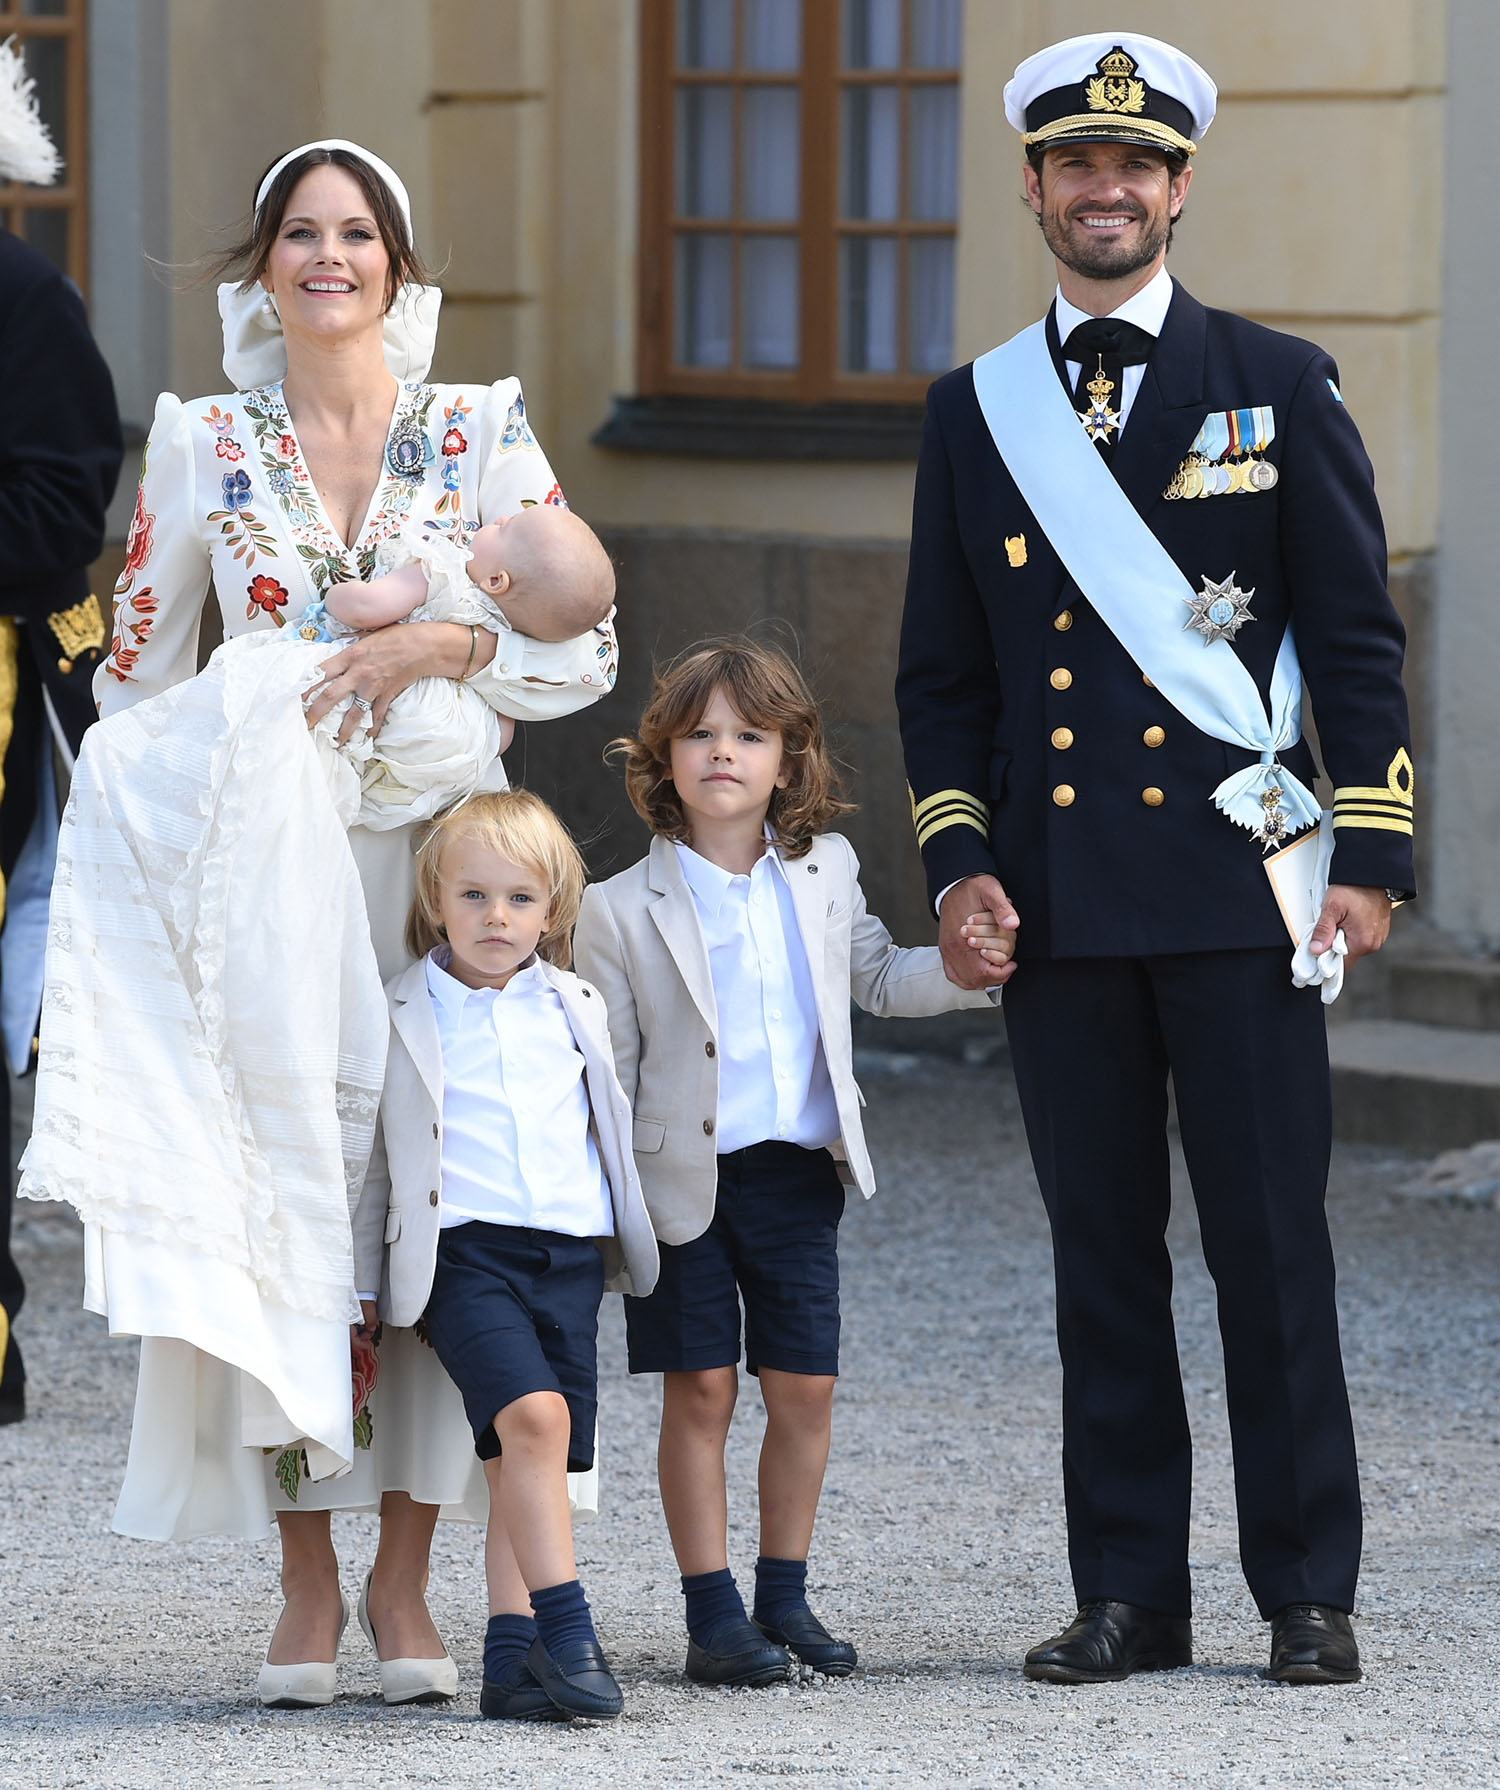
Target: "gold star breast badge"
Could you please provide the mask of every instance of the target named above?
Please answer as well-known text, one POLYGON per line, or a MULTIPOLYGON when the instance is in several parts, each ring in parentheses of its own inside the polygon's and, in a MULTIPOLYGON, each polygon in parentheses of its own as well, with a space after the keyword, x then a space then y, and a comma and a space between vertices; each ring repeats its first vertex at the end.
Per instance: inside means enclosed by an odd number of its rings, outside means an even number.
POLYGON ((1223 640, 1233 641, 1241 626, 1256 619, 1250 612, 1250 600, 1255 593, 1254 589, 1243 591, 1237 588, 1233 570, 1227 579, 1217 583, 1204 574, 1202 578, 1203 590, 1185 599, 1193 613, 1184 625, 1184 630, 1191 628, 1200 632, 1210 644, 1223 640))

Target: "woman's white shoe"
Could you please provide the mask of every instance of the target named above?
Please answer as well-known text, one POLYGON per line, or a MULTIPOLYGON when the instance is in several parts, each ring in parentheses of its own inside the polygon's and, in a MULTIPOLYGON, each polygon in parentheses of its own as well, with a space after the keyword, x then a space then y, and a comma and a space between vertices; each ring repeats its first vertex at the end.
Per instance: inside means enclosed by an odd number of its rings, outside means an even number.
POLYGON ((388 1705, 446 1702, 456 1695, 460 1678, 456 1664, 446 1652, 439 1658, 399 1658, 388 1660, 381 1658, 376 1635, 368 1614, 368 1596, 371 1574, 367 1573, 358 1602, 358 1621, 377 1656, 381 1694, 388 1705))
MULTIPOLYGON (((312 1661, 276 1665, 267 1660, 260 1669, 257 1682, 258 1695, 262 1705, 274 1708, 324 1707, 333 1701, 336 1687, 336 1659, 330 1662, 312 1661)), ((341 1613, 335 1644, 335 1654, 353 1610, 346 1595, 340 1589, 341 1613)))

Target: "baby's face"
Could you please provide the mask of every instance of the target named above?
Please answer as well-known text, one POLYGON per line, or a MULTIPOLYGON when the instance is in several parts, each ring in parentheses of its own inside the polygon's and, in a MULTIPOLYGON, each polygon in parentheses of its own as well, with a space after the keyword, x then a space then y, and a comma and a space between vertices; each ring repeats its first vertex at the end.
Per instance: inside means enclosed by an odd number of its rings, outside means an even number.
POLYGON ((567 524, 569 513, 558 506, 535 504, 480 528, 466 540, 472 554, 467 570, 472 581, 493 596, 501 594, 518 578, 524 578, 534 563, 548 531, 567 524))

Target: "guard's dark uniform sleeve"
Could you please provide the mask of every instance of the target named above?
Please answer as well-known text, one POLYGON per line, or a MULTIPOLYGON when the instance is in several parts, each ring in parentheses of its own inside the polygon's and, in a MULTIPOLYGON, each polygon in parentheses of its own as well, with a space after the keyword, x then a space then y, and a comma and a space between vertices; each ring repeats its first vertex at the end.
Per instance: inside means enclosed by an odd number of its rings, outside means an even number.
MULTIPOLYGON (((40 625, 58 607, 59 587, 99 555, 104 539, 106 507, 114 488, 123 450, 110 374, 91 336, 81 298, 71 283, 36 259, 31 277, 0 300, 0 479, 0 611, 40 625)), ((0 274, 20 271, 0 263, 0 274)))
POLYGON ((916 480, 911 547, 895 692, 917 838, 933 903, 950 884, 972 875, 997 873, 989 838, 989 763, 1001 698, 989 626, 960 538, 955 503, 953 470, 941 428, 936 388, 929 394, 916 480))
POLYGON ((1414 893, 1413 844, 1414 790, 1407 705, 1402 682, 1405 631, 1388 594, 1385 540, 1368 455, 1338 391, 1337 367, 1320 353, 1311 360, 1290 404, 1281 469, 1281 542, 1297 648, 1313 707, 1324 765, 1335 786, 1333 882, 1414 893))

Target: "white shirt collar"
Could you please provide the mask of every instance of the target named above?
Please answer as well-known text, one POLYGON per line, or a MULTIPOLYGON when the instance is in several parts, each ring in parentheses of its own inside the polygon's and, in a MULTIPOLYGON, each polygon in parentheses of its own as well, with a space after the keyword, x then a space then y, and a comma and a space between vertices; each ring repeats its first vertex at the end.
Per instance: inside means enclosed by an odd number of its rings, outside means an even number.
MULTIPOLYGON (((1161 334, 1173 294, 1174 282, 1164 265, 1147 284, 1109 315, 1130 323, 1157 337, 1161 334)), ((1054 301, 1059 342, 1064 345, 1074 328, 1090 320, 1090 314, 1080 310, 1064 297, 1059 286, 1054 301)))
MULTIPOLYGON (((712 917, 717 916, 730 887, 736 879, 735 875, 704 857, 680 841, 673 842, 689 888, 705 911, 712 917)), ((766 831, 766 850, 749 874, 752 878, 763 864, 779 864, 779 857, 773 835, 768 827, 766 831)))
POLYGON ((457 1019, 470 998, 474 996, 494 998, 510 994, 513 989, 521 995, 545 981, 541 961, 535 954, 514 973, 503 990, 489 988, 473 989, 452 975, 440 958, 449 959, 449 948, 445 945, 434 949, 426 958, 426 982, 432 996, 450 1018, 457 1019))

